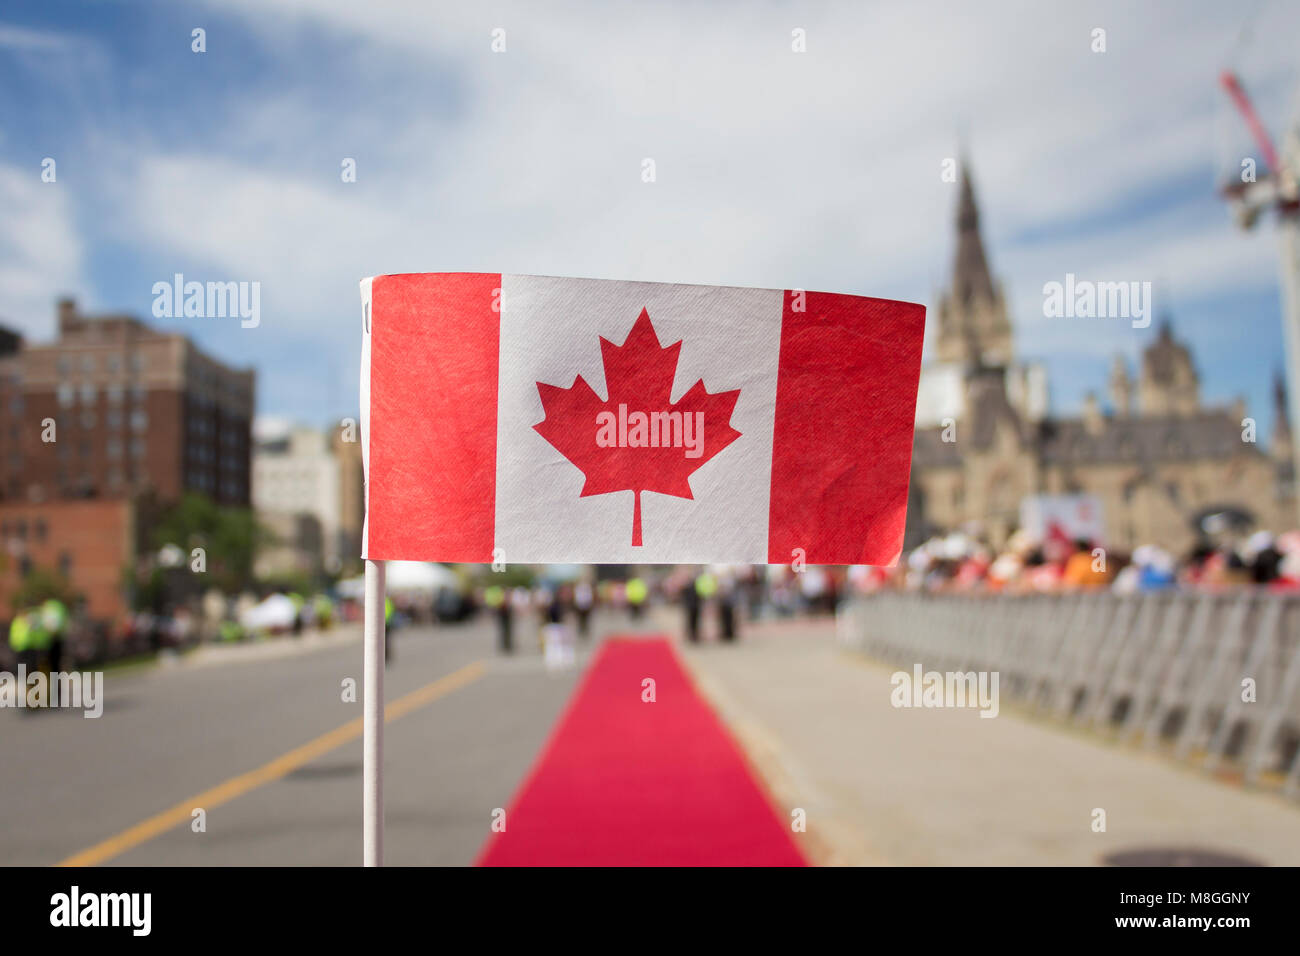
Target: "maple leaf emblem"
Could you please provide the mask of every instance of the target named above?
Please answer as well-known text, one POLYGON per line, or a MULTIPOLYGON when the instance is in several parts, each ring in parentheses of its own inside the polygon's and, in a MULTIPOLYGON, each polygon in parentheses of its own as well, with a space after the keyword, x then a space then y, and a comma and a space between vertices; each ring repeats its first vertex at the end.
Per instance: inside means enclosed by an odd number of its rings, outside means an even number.
POLYGON ((701 378, 675 403, 669 403, 682 341, 662 347, 644 307, 621 347, 600 336, 608 399, 603 401, 579 374, 568 388, 536 382, 545 418, 532 427, 586 476, 581 497, 631 490, 634 494, 632 546, 642 546, 641 494, 644 490, 693 500, 689 476, 742 434, 729 424, 740 389, 709 394, 701 378))

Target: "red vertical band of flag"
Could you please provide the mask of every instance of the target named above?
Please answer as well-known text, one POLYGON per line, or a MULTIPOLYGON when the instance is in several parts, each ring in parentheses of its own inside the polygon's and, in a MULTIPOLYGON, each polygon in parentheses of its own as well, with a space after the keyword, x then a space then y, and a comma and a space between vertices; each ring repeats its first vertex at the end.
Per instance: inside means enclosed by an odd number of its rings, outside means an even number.
POLYGON ((769 563, 789 563, 798 548, 809 564, 894 564, 902 549, 912 448, 914 411, 924 331, 924 307, 916 304, 813 292, 785 292, 775 414, 769 521, 769 563), (796 296, 803 296, 803 311, 795 311, 796 296))
POLYGON ((374 278, 371 291, 371 368, 384 370, 371 378, 368 493, 368 554, 377 559, 437 553, 442 561, 491 562, 494 537, 497 426, 500 274, 391 275, 374 278))

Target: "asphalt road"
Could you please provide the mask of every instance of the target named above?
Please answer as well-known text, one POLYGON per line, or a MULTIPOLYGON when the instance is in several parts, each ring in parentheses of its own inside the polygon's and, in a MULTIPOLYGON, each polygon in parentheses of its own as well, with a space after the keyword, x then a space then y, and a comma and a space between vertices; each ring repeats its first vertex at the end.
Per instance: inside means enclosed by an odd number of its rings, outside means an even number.
MULTIPOLYGON (((0 708, 0 865, 47 865, 67 860, 110 865, 357 865, 361 857, 361 704, 342 701, 344 680, 354 678, 360 700, 362 647, 356 630, 298 641, 287 637, 257 645, 197 652, 179 663, 135 672, 106 674, 103 717, 85 720, 79 711, 23 712, 0 708), (205 809, 206 830, 194 832, 192 810, 205 809)), ((507 806, 565 703, 587 657, 567 671, 548 672, 530 640, 510 659, 498 656, 488 620, 453 627, 408 629, 399 633, 385 691, 390 710, 385 739, 386 862, 391 865, 465 865, 472 862, 489 832, 493 809, 507 806)))

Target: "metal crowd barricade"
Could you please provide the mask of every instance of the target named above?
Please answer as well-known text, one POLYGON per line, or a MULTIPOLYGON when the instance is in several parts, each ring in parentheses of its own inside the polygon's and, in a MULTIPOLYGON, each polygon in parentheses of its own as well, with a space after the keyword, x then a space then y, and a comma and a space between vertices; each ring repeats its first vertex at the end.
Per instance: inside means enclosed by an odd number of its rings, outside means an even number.
POLYGON ((1089 592, 1021 595, 884 591, 848 600, 840 609, 837 634, 845 646, 909 672, 919 663, 925 671, 998 671, 1000 691, 1031 711, 1115 734, 1120 740, 1167 748, 1175 757, 1211 771, 1238 770, 1247 783, 1256 784, 1267 774, 1280 775, 1285 794, 1300 798, 1300 596, 1254 591, 1211 593, 1158 592, 1135 595, 1089 592))

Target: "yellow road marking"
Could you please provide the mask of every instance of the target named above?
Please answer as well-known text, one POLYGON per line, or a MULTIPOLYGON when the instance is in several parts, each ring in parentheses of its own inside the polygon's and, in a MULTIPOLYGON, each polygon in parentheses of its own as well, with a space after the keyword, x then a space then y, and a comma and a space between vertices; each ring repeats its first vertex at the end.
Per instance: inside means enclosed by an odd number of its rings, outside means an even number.
MULTIPOLYGON (((108 839, 61 861, 55 865, 76 867, 93 866, 113 858, 191 819, 192 811, 199 807, 207 809, 224 804, 256 788, 284 777, 328 752, 362 736, 362 718, 356 718, 249 772, 237 776, 175 805, 108 839)), ((385 723, 391 722, 482 677, 486 669, 482 661, 477 661, 401 697, 385 706, 385 723)))

